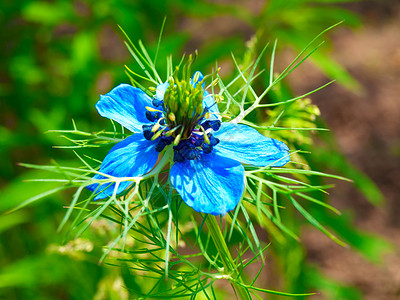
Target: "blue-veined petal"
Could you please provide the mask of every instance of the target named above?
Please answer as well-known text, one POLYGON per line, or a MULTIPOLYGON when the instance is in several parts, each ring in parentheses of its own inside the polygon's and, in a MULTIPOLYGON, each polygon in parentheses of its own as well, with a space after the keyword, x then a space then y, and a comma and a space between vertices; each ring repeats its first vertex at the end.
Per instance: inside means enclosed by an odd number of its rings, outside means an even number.
POLYGON ((221 156, 214 152, 202 155, 201 158, 193 160, 186 160, 183 162, 174 164, 171 169, 170 174, 171 183, 181 196, 185 203, 196 211, 216 215, 224 215, 229 211, 235 208, 241 198, 244 188, 244 167, 237 161, 221 156))
MULTIPOLYGON (((208 93, 205 89, 203 95, 203 108, 207 108, 208 109, 210 113, 210 118, 208 119, 215 120, 220 119, 218 106, 214 99, 214 97, 208 93)), ((200 71, 196 71, 192 77, 191 82, 191 83, 195 88, 197 84, 197 83, 201 81, 204 77, 203 75, 200 71), (194 80, 196 76, 198 76, 198 78, 196 82, 194 82, 194 80), (195 75, 198 73, 199 75, 195 75)), ((204 89, 205 87, 205 83, 202 84, 203 88, 204 89)))
MULTIPOLYGON (((114 146, 109 152, 105 158, 100 168, 99 172, 114 176, 115 177, 134 177, 143 175, 149 172, 153 168, 157 161, 159 153, 155 151, 156 141, 150 141, 145 139, 142 134, 134 134, 114 146)), ((98 192, 103 191, 95 197, 95 200, 105 198, 113 194, 115 188, 115 184, 105 183, 99 187, 99 184, 93 184, 87 187, 89 190, 98 192)), ((120 186, 118 187, 117 194, 123 192, 133 182, 121 182, 120 186)), ((93 177, 96 179, 106 179, 101 175, 97 174, 93 177)))
POLYGON ((156 87, 156 94, 155 96, 157 100, 162 101, 164 98, 165 91, 166 91, 169 85, 169 84, 168 80, 167 82, 160 84, 156 87))
POLYGON ((220 120, 220 114, 219 110, 218 105, 214 99, 215 98, 206 91, 204 91, 203 96, 203 108, 207 108, 210 113, 210 115, 209 119, 212 120, 220 120))
POLYGON ((220 143, 213 148, 223 155, 241 162, 245 164, 249 164, 262 167, 265 166, 282 166, 290 161, 289 152, 289 148, 283 142, 264 136, 254 129, 248 126, 242 124, 222 123, 220 129, 212 134, 213 136, 219 139, 220 143))
POLYGON ((146 106, 153 107, 151 99, 146 93, 139 89, 127 84, 120 84, 105 95, 101 95, 99 100, 96 105, 97 110, 101 116, 111 119, 119 123, 126 128, 134 132, 142 132, 142 125, 151 123, 146 117, 146 106))

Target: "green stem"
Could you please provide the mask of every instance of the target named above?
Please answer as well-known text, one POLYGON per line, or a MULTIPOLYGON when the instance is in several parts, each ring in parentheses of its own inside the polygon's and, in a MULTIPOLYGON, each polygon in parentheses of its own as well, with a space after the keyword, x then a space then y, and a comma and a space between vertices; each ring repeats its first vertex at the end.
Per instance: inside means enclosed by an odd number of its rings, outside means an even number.
POLYGON ((212 238, 222 260, 224 268, 224 273, 229 276, 229 280, 231 284, 237 292, 238 295, 241 300, 248 299, 252 299, 247 289, 238 283, 244 284, 242 279, 230 253, 219 226, 215 216, 211 215, 207 215, 206 219, 206 223, 209 230, 212 238))

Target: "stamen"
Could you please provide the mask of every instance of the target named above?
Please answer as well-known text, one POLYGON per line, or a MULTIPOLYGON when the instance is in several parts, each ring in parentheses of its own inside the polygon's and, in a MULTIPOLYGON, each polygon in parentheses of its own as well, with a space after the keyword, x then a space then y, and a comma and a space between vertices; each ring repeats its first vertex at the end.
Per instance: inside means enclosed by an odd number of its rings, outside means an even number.
POLYGON ((154 122, 159 119, 159 118, 163 116, 162 112, 158 112, 146 111, 145 116, 146 114, 146 117, 149 121, 154 122))
POLYGON ((163 102, 164 101, 155 98, 151 100, 153 101, 152 102, 153 106, 157 107, 162 106, 163 102))
POLYGON ((203 135, 199 134, 196 132, 192 132, 192 133, 189 139, 191 143, 197 147, 199 147, 203 144, 204 140, 204 139, 203 135))
POLYGON ((154 134, 151 130, 153 126, 154 125, 144 125, 142 126, 143 130, 143 134, 144 136, 147 140, 151 140, 151 138, 152 138, 154 134))
POLYGON ((214 137, 214 136, 210 134, 209 137, 210 145, 213 146, 217 145, 220 141, 219 139, 214 137))
POLYGON ((213 148, 213 146, 209 144, 204 144, 202 148, 204 153, 208 154, 212 152, 213 148))
POLYGON ((207 103, 212 102, 211 107, 204 107, 205 81, 211 80, 210 87, 216 86, 220 79, 218 76, 219 69, 208 75, 204 76, 199 72, 195 72, 192 78, 190 78, 192 72, 191 68, 196 56, 190 55, 186 62, 181 67, 177 66, 172 75, 168 79, 168 86, 161 100, 156 94, 152 100, 153 107, 146 107, 146 118, 154 124, 143 126, 143 133, 146 139, 156 141, 155 149, 159 152, 163 152, 167 145, 173 144, 174 156, 174 162, 182 162, 186 160, 193 160, 199 158, 201 155, 210 153, 214 146, 218 144, 219 140, 212 136, 212 132, 219 130, 221 123, 219 120, 208 120, 213 113, 209 111, 217 102, 217 96, 207 93, 207 97, 211 97, 207 103))
POLYGON ((204 128, 202 128, 204 127, 200 125, 200 129, 202 130, 204 140, 206 144, 210 144, 210 142, 207 134, 206 133, 204 128))
POLYGON ((157 123, 152 126, 154 127, 150 130, 153 132, 155 132, 160 128, 160 124, 163 119, 164 121, 164 118, 160 118, 162 119, 158 119, 157 123))
POLYGON ((162 111, 149 106, 144 107, 146 108, 146 110, 153 112, 157 112, 164 113, 162 111))
POLYGON ((177 130, 183 126, 181 125, 176 126, 178 127, 173 128, 173 129, 168 131, 166 134, 167 137, 172 136, 173 133, 177 130))
POLYGON ((155 150, 158 152, 160 152, 165 148, 166 144, 162 141, 161 141, 156 145, 155 150))
POLYGON ((221 125, 221 121, 217 120, 206 120, 200 125, 206 130, 210 128, 215 131, 218 131, 221 125))
POLYGON ((174 151, 174 156, 173 158, 174 162, 184 162, 185 160, 185 159, 182 154, 177 151, 174 151))
POLYGON ((174 140, 174 138, 170 136, 170 137, 165 136, 161 136, 161 139, 166 145, 170 145, 174 140))
POLYGON ((153 141, 157 139, 159 136, 160 138, 160 136, 163 132, 163 128, 162 128, 154 134, 151 138, 152 141, 153 139, 153 141))

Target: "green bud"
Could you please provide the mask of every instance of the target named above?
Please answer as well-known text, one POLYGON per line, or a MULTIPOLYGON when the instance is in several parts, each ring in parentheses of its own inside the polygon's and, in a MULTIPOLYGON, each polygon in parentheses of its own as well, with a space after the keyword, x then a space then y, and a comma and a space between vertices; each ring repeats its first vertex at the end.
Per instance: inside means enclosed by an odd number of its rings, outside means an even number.
POLYGON ((170 114, 169 112, 168 118, 170 121, 175 122, 176 118, 174 113, 172 111, 170 114))
POLYGON ((219 78, 217 78, 213 80, 211 84, 211 86, 213 86, 217 85, 218 81, 219 83, 219 78))

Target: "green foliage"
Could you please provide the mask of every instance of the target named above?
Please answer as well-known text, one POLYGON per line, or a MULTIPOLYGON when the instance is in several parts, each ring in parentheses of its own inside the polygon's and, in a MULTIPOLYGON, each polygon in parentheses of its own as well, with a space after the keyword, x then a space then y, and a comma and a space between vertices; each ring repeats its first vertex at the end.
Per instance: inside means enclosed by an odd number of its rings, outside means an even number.
MULTIPOLYGON (((297 163, 283 175, 282 171, 247 169, 249 179, 243 204, 227 218, 224 234, 225 240, 238 247, 240 241, 245 240, 250 250, 243 246, 239 248, 236 263, 245 274, 250 263, 263 262, 263 250, 273 253, 285 283, 278 289, 298 293, 320 290, 330 299, 361 299, 359 291, 325 277, 306 261, 304 250, 297 240, 301 238, 301 229, 308 221, 334 239, 339 238, 373 261, 379 262, 383 254, 392 247, 385 241, 354 228, 350 214, 343 216, 332 215, 336 210, 328 204, 323 190, 331 187, 324 174, 310 171, 327 169, 354 180, 356 187, 374 204, 381 204, 383 197, 372 181, 353 167, 338 150, 331 133, 326 132, 317 110, 305 97, 293 95, 284 77, 290 73, 290 68, 276 75, 272 67, 275 54, 287 47, 300 52, 321 29, 343 20, 345 26, 359 26, 358 17, 335 4, 342 1, 319 0, 267 1, 258 15, 236 4, 217 4, 205 1, 101 1, 97 2, 39 1, 3 1, 0 16, 2 31, 0 95, 6 100, 2 104, 0 134, 1 183, 0 209, 2 213, 30 204, 22 210, 0 215, 0 296, 9 299, 54 299, 54 294, 69 299, 128 299, 127 293, 121 286, 126 285, 131 295, 145 295, 150 292, 154 295, 166 298, 187 292, 189 298, 208 287, 200 297, 218 299, 231 296, 211 285, 217 280, 227 280, 216 260, 220 257, 201 217, 190 218, 191 211, 180 205, 177 195, 154 191, 151 210, 142 204, 147 198, 142 193, 149 189, 139 184, 132 212, 125 206, 129 201, 92 202, 90 194, 84 189, 72 190, 84 182, 89 183, 97 165, 112 144, 127 136, 113 124, 108 131, 98 131, 105 126, 93 108, 99 94, 107 92, 118 83, 128 81, 121 65, 126 64, 131 77, 142 69, 140 65, 132 63, 127 50, 121 48, 123 35, 119 33, 116 24, 120 24, 134 40, 145 39, 150 57, 158 56, 156 68, 163 80, 168 71, 164 58, 173 53, 181 52, 190 37, 180 27, 182 18, 203 20, 224 15, 233 16, 248 25, 254 33, 253 42, 244 50, 245 37, 237 35, 205 41, 200 48, 199 69, 208 70, 218 61, 225 61, 233 50, 240 58, 235 58, 236 74, 226 74, 231 80, 218 82, 226 102, 220 104, 230 118, 245 111, 243 122, 267 134, 290 142, 290 148, 304 150, 291 154, 297 163), (57 162, 48 167, 37 168, 17 177, 23 171, 13 162, 47 163, 50 157, 55 157, 57 162), (80 127, 61 133, 69 139, 64 142, 54 134, 40 134, 50 129, 70 128, 70 118, 75 118, 80 127), (69 151, 50 149, 55 144, 75 149, 78 159, 71 163, 69 151), (256 235, 260 228, 266 230, 273 245, 265 249, 266 242, 256 235), (107 264, 122 265, 121 274, 116 268, 98 264, 98 257, 106 258, 107 264), (159 30, 167 15, 161 48, 157 46, 159 30), (165 206, 165 199, 179 204, 172 210, 165 206), (248 111, 254 101, 259 101, 256 113, 248 111), (312 144, 316 131, 324 143, 312 144), (87 245, 88 240, 93 246, 92 250, 79 249, 78 245, 87 245), (257 57, 257 53, 269 53, 272 60, 257 57), (178 242, 183 243, 188 254, 181 254, 178 242), (277 38, 279 42, 264 49, 266 43, 277 38), (143 270, 152 274, 152 278, 141 276, 143 270), (55 230, 60 224, 65 229, 61 234, 55 230), (169 279, 164 281, 166 261, 169 279), (64 212, 60 210, 61 202, 67 206, 64 212), (45 195, 51 201, 39 202, 45 195), (142 289, 150 282, 153 289, 142 289), (143 252, 151 243, 152 251, 143 252), (154 232, 146 231, 152 223, 154 232), (56 178, 47 171, 61 175, 56 178), (195 242, 193 250, 186 248, 195 242), (70 170, 59 166, 69 165, 70 170), (55 193, 64 188, 65 193, 55 193), (144 233, 146 240, 139 239, 144 233)), ((326 75, 352 90, 359 89, 358 83, 330 57, 329 47, 321 47, 309 57, 326 75)), ((259 274, 252 278, 244 277, 248 289, 255 293, 274 291, 258 289, 259 274)), ((178 56, 174 55, 170 65, 176 64, 178 56)), ((136 83, 146 85, 141 78, 136 83)))

